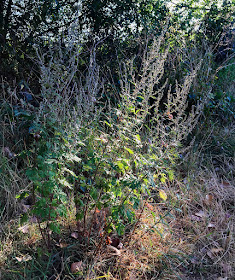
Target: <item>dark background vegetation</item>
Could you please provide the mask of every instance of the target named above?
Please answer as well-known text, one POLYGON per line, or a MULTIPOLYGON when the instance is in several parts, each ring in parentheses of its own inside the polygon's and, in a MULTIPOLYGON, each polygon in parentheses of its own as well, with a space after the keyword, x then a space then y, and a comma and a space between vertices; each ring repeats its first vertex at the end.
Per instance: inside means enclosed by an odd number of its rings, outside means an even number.
MULTIPOLYGON (((144 240, 141 228, 146 208, 151 212, 146 224, 157 215, 171 225, 173 215, 176 222, 168 232, 185 233, 185 243, 192 242, 189 223, 184 222, 190 217, 200 223, 211 221, 210 226, 215 232, 206 232, 201 238, 200 234, 204 227, 193 229, 198 248, 206 248, 208 242, 225 254, 225 262, 231 263, 231 253, 234 243, 222 250, 224 239, 233 234, 228 216, 234 217, 234 154, 235 150, 234 131, 235 67, 234 63, 235 45, 235 8, 233 0, 202 0, 203 4, 193 0, 172 1, 168 0, 82 0, 1 0, 0 6, 0 143, 2 150, 0 160, 0 182, 2 190, 0 194, 1 227, 0 232, 2 244, 17 244, 9 249, 2 245, 0 260, 5 279, 61 279, 95 279, 100 276, 108 279, 140 279, 158 276, 164 279, 173 279, 173 271, 176 266, 179 279, 231 279, 218 277, 222 275, 232 275, 234 271, 230 265, 225 273, 223 264, 214 262, 208 250, 204 263, 200 264, 187 246, 181 250, 188 256, 167 254, 167 241, 154 240, 163 247, 164 255, 148 253, 147 258, 156 255, 158 273, 154 267, 138 275, 138 265, 133 269, 135 278, 131 278, 131 265, 127 270, 121 269, 118 261, 109 259, 102 269, 93 268, 94 256, 102 251, 113 232, 125 241, 124 247, 138 255, 140 239, 142 244, 152 239, 151 232, 144 240), (158 57, 167 52, 160 77, 156 84, 151 85, 154 93, 147 101, 148 113, 142 120, 142 93, 148 90, 148 78, 143 86, 144 62, 155 63, 149 58, 153 45, 161 37, 158 57), (194 108, 200 108, 198 115, 187 129, 188 133, 177 142, 166 142, 171 131, 170 125, 177 117, 177 105, 183 113, 181 118, 190 119, 194 108), (33 217, 37 216, 36 236, 42 239, 23 246, 22 236, 12 233, 18 226, 18 219, 23 223, 33 217), (77 132, 64 117, 77 103, 76 86, 82 92, 81 111, 85 125, 77 132), (141 89, 138 98, 128 107, 123 100, 123 83, 124 79, 134 93, 136 85, 141 89), (17 271, 12 271, 16 262, 15 256, 20 253, 33 255, 32 269, 22 260, 17 262, 17 271), (169 92, 178 92, 178 99, 186 93, 186 101, 181 103, 175 99, 176 111, 170 112, 167 106, 173 110, 174 104, 169 105, 169 92), (97 219, 102 218, 106 221, 101 235, 94 237, 93 227, 97 219), (82 260, 84 268, 74 277, 68 264, 82 260), (210 210, 220 213, 221 219, 204 221, 205 213, 210 210), (150 134, 161 121, 164 125, 166 136, 150 134), (68 202, 72 198, 76 219, 70 218, 68 202), (44 69, 50 69, 49 77, 56 75, 51 84, 47 85, 44 69), (157 113, 152 106, 162 91, 162 96, 157 113), (76 228, 76 244, 71 245, 71 228, 76 228), (65 102, 64 88, 70 92, 69 103, 65 102), (148 171, 156 174, 146 183, 145 178, 148 171), (168 191, 169 205, 160 189, 168 191), (110 270, 116 278, 106 278, 105 274, 110 270), (121 185, 129 193, 117 193, 121 185), (132 71, 124 73, 131 60, 132 71), (145 183, 151 187, 145 192, 141 189, 145 183), (94 104, 95 109, 84 110, 89 104, 94 104), (100 110, 99 118, 92 120, 94 114, 100 110), (190 80, 194 69, 198 69, 194 79, 190 80), (143 128, 138 126, 138 116, 143 122, 143 128), (212 176, 217 189, 211 189, 212 176), (221 185, 228 188, 224 192, 218 189, 221 185), (68 251, 62 246, 65 239, 68 247, 68 251), (65 85, 60 92, 59 82, 65 85), (112 155, 113 163, 105 154, 112 155), (60 221, 66 216, 69 222, 60 221), (97 96, 91 95, 92 90, 97 96)), ((175 136, 182 134, 179 126, 175 136)), ((147 69, 146 76, 152 71, 147 69)))

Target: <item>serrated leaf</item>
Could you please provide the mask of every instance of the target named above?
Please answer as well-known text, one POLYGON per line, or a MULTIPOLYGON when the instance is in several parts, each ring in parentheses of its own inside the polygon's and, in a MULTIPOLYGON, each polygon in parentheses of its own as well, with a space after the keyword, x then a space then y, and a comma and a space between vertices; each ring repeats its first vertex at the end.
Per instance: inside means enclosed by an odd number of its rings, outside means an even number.
POLYGON ((68 180, 67 182, 65 178, 62 179, 58 179, 59 183, 66 187, 69 187, 67 188, 72 189, 71 185, 68 183, 68 180))
POLYGON ((65 167, 64 169, 63 167, 63 171, 65 171, 69 173, 74 177, 77 178, 77 175, 71 170, 65 167))
POLYGON ((54 223, 50 223, 49 228, 54 232, 58 234, 60 234, 60 229, 59 225, 54 223))
POLYGON ((67 158, 72 161, 79 162, 81 161, 81 157, 80 159, 79 157, 75 155, 71 155, 67 158))

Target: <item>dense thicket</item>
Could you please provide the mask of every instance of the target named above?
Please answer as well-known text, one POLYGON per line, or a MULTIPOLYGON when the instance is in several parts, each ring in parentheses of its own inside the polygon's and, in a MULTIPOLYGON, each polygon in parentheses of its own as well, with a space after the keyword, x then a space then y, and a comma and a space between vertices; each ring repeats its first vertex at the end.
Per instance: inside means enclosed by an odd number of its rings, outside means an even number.
POLYGON ((163 25, 167 22, 174 30, 179 30, 191 39, 196 36, 196 40, 201 44, 205 37, 209 44, 215 45, 224 33, 230 31, 234 23, 234 6, 231 1, 203 1, 199 3, 191 0, 181 1, 175 4, 167 0, 155 0, 121 1, 117 0, 109 1, 101 1, 49 0, 45 1, 35 0, 13 1, 15 0, 3 0, 0 5, 0 47, 1 73, 6 76, 12 75, 20 79, 24 79, 37 69, 31 68, 34 64, 32 57, 34 54, 34 46, 46 47, 51 40, 56 44, 60 41, 66 44, 72 40, 75 43, 88 43, 88 47, 95 42, 106 39, 102 44, 103 49, 101 53, 105 57, 104 62, 117 55, 117 46, 121 43, 119 54, 123 53, 129 56, 138 52, 137 42, 133 44, 133 38, 145 38, 147 33, 152 33, 159 34, 163 25))

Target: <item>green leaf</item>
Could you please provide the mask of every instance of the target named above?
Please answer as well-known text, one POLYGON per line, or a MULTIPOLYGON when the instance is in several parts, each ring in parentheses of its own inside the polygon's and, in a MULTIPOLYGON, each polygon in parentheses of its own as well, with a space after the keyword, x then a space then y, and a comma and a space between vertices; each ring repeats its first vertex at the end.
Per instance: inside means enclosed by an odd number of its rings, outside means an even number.
POLYGON ((104 122, 107 126, 111 127, 111 124, 106 121, 104 122))
POLYGON ((90 192, 90 195, 95 201, 98 197, 98 192, 96 188, 94 187, 93 187, 90 192))
POLYGON ((49 228, 54 232, 58 234, 60 234, 60 228, 58 224, 54 223, 50 223, 49 228))
POLYGON ((66 179, 64 178, 60 179, 60 177, 58 180, 60 184, 62 184, 64 186, 70 188, 68 189, 72 189, 71 185, 70 185, 66 179))
POLYGON ((167 199, 167 195, 164 190, 160 189, 162 190, 159 190, 159 194, 160 198, 164 200, 165 202, 167 199))
POLYGON ((67 172, 71 174, 73 177, 78 178, 76 174, 71 170, 65 167, 62 169, 62 170, 67 172))
POLYGON ((26 222, 28 221, 28 215, 29 214, 25 213, 21 216, 20 221, 20 223, 21 225, 26 222))
POLYGON ((119 236, 122 236, 125 232, 125 227, 123 223, 121 222, 120 222, 116 225, 116 229, 119 236))
POLYGON ((56 159, 48 159, 44 161, 46 162, 44 163, 49 164, 58 163, 58 160, 56 159))
POLYGON ((81 161, 81 157, 80 159, 78 156, 71 154, 67 154, 63 156, 69 161, 73 161, 72 162, 74 161, 78 163, 81 161))
POLYGON ((135 134, 135 139, 137 143, 141 143, 141 139, 139 134, 137 134, 136 136, 135 134))
POLYGON ((123 163, 122 163, 119 161, 116 163, 121 171, 125 170, 124 167, 123 163))
POLYGON ((76 219, 78 220, 82 220, 84 216, 84 215, 83 211, 80 212, 76 214, 76 219))
POLYGON ((172 170, 169 170, 168 173, 169 180, 172 181, 174 178, 174 174, 172 170))
POLYGON ((163 183, 167 182, 166 181, 166 176, 163 172, 161 175, 161 177, 160 181, 163 183))
POLYGON ((93 169, 91 166, 87 165, 83 165, 83 169, 84 171, 88 171, 93 169))
POLYGON ((29 196, 29 193, 25 191, 25 192, 22 193, 15 196, 16 199, 22 199, 29 196))
POLYGON ((125 147, 123 148, 131 154, 134 154, 134 151, 129 148, 125 147))

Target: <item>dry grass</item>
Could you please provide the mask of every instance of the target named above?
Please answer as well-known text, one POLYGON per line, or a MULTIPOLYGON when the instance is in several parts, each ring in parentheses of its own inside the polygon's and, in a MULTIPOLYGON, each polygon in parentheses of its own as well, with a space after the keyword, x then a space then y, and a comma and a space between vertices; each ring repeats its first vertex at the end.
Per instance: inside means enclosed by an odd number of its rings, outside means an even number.
POLYGON ((121 241, 124 245, 119 256, 106 245, 104 238, 100 248, 97 252, 97 246, 101 239, 97 235, 96 231, 92 233, 90 246, 77 239, 71 238, 71 234, 77 228, 73 213, 66 221, 61 221, 62 231, 60 236, 54 236, 54 247, 51 253, 44 248, 40 254, 38 248, 44 246, 35 225, 32 221, 28 231, 24 234, 17 229, 17 221, 12 221, 4 229, 4 236, 0 256, 4 279, 45 279, 35 277, 40 274, 40 270, 47 272, 47 279, 150 279, 187 279, 191 280, 202 279, 223 279, 232 280, 235 272, 235 258, 234 225, 235 219, 234 210, 235 194, 234 181, 223 178, 219 178, 215 172, 206 170, 190 174, 180 181, 165 186, 164 189, 168 196, 166 203, 158 200, 157 195, 153 195, 151 202, 146 204, 135 232, 123 237, 121 241), (82 261, 83 268, 77 275, 71 274, 70 267, 72 262, 82 261), (31 255, 32 260, 20 262, 14 257, 31 255), (35 268, 33 274, 28 273, 33 261, 35 268), (36 265, 37 261, 41 265, 36 265))

